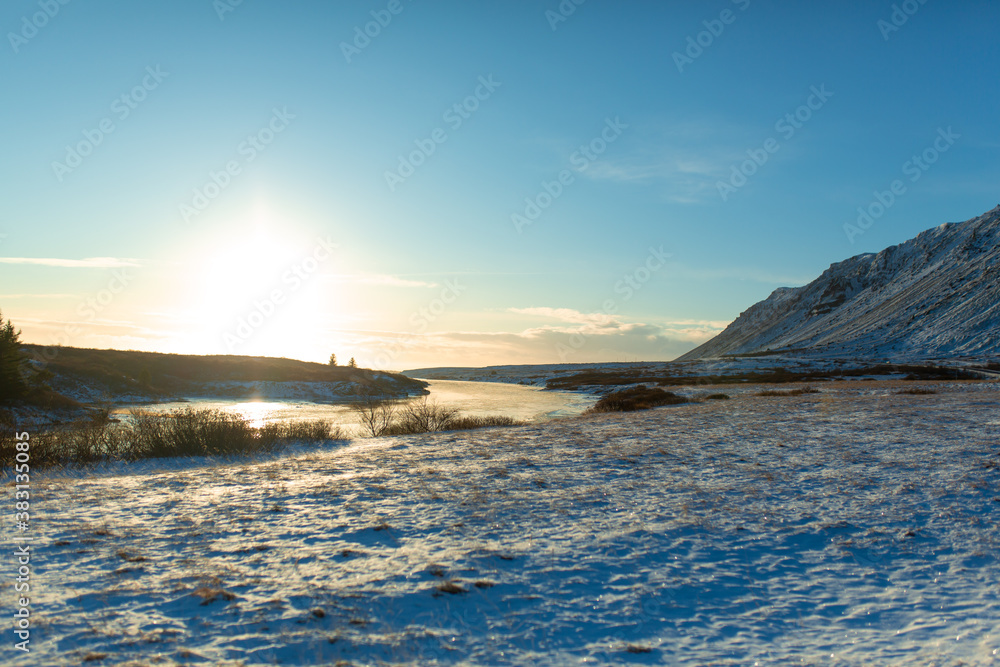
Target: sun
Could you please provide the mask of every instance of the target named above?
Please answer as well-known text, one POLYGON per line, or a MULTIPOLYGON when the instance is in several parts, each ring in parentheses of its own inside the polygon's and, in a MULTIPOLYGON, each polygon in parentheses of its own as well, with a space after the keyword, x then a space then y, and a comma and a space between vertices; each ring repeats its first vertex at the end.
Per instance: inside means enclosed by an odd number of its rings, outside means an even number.
POLYGON ((192 272, 191 300, 197 323, 196 348, 214 353, 277 356, 305 359, 315 355, 330 325, 336 299, 329 294, 329 283, 320 278, 320 273, 332 268, 324 265, 305 277, 300 267, 311 255, 310 242, 275 225, 256 223, 243 232, 220 237, 207 244, 198 261, 196 270, 192 272))
POLYGON ((213 302, 225 304, 259 295, 281 279, 281 275, 293 261, 294 253, 285 240, 265 230, 259 230, 241 238, 234 238, 223 241, 202 259, 202 270, 199 282, 213 302))

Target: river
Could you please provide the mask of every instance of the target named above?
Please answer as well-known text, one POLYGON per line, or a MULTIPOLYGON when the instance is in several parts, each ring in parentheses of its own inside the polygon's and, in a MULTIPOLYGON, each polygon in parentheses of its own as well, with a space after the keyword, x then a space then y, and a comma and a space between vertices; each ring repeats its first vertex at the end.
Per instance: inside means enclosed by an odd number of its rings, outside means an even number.
MULTIPOLYGON (((527 422, 539 422, 578 415, 594 403, 595 397, 575 392, 545 390, 535 387, 501 383, 441 380, 428 380, 429 400, 444 406, 458 408, 463 415, 474 416, 502 414, 527 422)), ((294 401, 250 401, 207 399, 189 400, 120 408, 114 411, 115 416, 122 418, 133 408, 146 412, 159 413, 188 408, 200 409, 215 409, 238 413, 258 427, 268 423, 287 421, 327 420, 336 425, 350 428, 358 424, 357 416, 347 404, 324 404, 294 401)))

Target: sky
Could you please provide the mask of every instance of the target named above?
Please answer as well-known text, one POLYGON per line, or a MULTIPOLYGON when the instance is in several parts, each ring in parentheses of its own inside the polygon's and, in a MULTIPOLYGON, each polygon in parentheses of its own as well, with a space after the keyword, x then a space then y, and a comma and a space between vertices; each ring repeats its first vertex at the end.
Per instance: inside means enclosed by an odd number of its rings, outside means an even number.
POLYGON ((900 243, 933 226, 972 218, 997 205, 1000 145, 998 5, 937 0, 812 2, 745 0, 694 2, 583 0, 361 0, 280 2, 261 0, 6 0, 1 9, 0 309, 29 343, 203 354, 269 355, 325 362, 331 353, 377 369, 673 359, 708 339, 775 288, 806 284, 838 260, 900 243))

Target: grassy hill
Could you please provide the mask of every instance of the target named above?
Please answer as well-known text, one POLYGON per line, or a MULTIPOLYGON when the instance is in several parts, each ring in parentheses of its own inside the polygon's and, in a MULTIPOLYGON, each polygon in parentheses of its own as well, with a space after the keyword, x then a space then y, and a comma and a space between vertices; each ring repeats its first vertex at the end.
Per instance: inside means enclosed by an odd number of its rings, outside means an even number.
POLYGON ((28 359, 43 359, 47 362, 40 378, 58 392, 74 382, 100 388, 110 394, 126 393, 151 396, 181 394, 201 383, 222 381, 317 382, 355 382, 378 391, 420 390, 424 383, 397 374, 281 358, 222 355, 203 356, 116 350, 105 350, 65 347, 47 348, 24 344, 23 349, 28 359))

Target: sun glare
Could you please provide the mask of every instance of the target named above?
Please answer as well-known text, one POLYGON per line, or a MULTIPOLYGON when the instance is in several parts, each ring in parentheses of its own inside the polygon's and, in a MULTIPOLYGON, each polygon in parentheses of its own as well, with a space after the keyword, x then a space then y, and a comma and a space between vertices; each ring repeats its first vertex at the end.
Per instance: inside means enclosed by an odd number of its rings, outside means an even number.
POLYGON ((308 238, 291 231, 295 227, 280 223, 262 205, 256 205, 243 232, 221 237, 205 242, 206 252, 195 262, 198 267, 192 274, 193 281, 191 302, 198 325, 197 343, 201 349, 231 354, 279 356, 302 358, 313 356, 326 327, 334 304, 324 292, 324 282, 316 275, 328 269, 312 259, 313 250, 308 238))
POLYGON ((232 405, 227 410, 236 414, 244 419, 254 428, 261 428, 267 424, 271 415, 279 410, 284 404, 275 402, 255 401, 251 401, 232 405))

